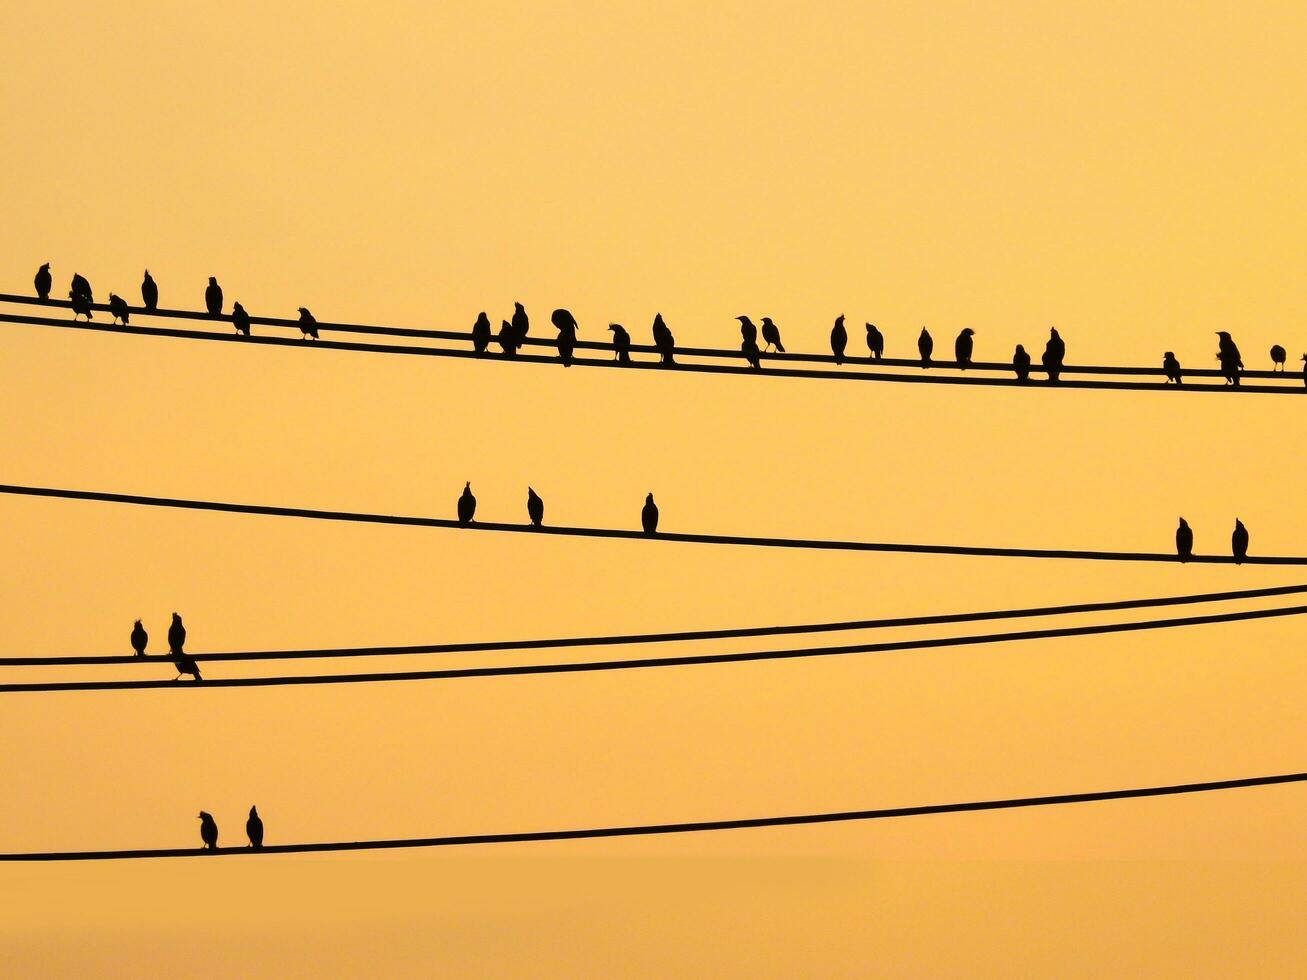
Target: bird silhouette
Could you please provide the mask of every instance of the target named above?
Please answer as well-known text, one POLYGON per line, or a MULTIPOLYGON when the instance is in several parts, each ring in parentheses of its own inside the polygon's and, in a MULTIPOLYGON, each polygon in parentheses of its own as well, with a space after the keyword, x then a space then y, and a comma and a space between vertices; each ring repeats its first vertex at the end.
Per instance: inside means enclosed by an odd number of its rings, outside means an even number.
POLYGON ((86 296, 75 291, 69 291, 70 304, 75 314, 74 321, 80 316, 85 316, 88 322, 93 318, 91 302, 86 296))
POLYGON ((121 319, 122 325, 128 325, 130 311, 128 305, 121 297, 113 293, 109 293, 109 309, 113 317, 113 323, 121 319))
POLYGON ((251 327, 250 318, 247 312, 239 301, 233 303, 233 310, 231 316, 234 327, 238 334, 248 338, 251 334, 251 327))
POLYGON ((578 323, 572 313, 565 309, 560 308, 554 310, 551 316, 551 321, 558 330, 557 348, 560 359, 565 366, 571 366, 577 338, 578 323))
POLYGON ((1277 344, 1270 347, 1270 354, 1273 364, 1273 370, 1283 371, 1284 369, 1287 355, 1284 347, 1277 344))
POLYGON ((263 849, 264 833, 264 826, 256 806, 251 806, 246 824, 246 829, 249 846, 255 850, 263 849))
POLYGON ((1065 357, 1065 343, 1059 334, 1056 328, 1050 328, 1050 337, 1046 344, 1045 350, 1042 356, 1042 363, 1047 373, 1049 382, 1054 384, 1059 380, 1065 357))
POLYGON ((884 349, 884 338, 882 334, 874 324, 866 323, 866 340, 870 356, 875 360, 879 360, 883 357, 884 349))
POLYGON ((457 503, 457 516, 460 523, 465 525, 472 522, 476 507, 476 499, 470 489, 470 481, 468 481, 457 503))
POLYGON ((1013 357, 1013 368, 1018 380, 1022 382, 1028 381, 1031 364, 1031 358, 1022 345, 1018 344, 1015 349, 1013 357))
POLYGON ((197 662, 190 656, 179 651, 169 655, 178 672, 173 681, 179 680, 184 675, 192 675, 197 683, 203 680, 197 662))
POLYGON ((960 368, 965 370, 971 363, 974 345, 974 331, 970 328, 964 328, 955 340, 955 358, 960 368))
POLYGON ((933 349, 933 339, 924 326, 918 339, 918 348, 923 369, 930 366, 933 349))
POLYGON ((1307 385, 1307 353, 1302 354, 1302 359, 1304 362, 1304 368, 1303 373, 1304 385, 1307 385))
POLYGON ((302 339, 306 339, 311 336, 315 341, 319 339, 317 324, 316 320, 310 311, 304 307, 298 308, 299 316, 298 325, 302 335, 302 339))
POLYGON ((762 317, 761 333, 767 349, 775 348, 777 352, 784 353, 785 349, 781 341, 781 335, 778 326, 767 316, 762 317))
POLYGON ((39 299, 43 301, 48 301, 52 286, 52 276, 49 263, 44 263, 40 267, 34 277, 34 285, 36 293, 39 299))
POLYGON ((1232 533, 1231 541, 1232 553, 1237 563, 1241 563, 1247 556, 1249 544, 1249 533, 1241 520, 1236 519, 1235 527, 1232 533))
POLYGON ((631 363, 630 352, 631 338, 628 331, 620 324, 613 323, 609 325, 608 330, 613 333, 613 348, 615 352, 615 359, 618 363, 625 364, 631 363))
POLYGON ((1243 368, 1243 364, 1239 350, 1228 331, 1218 331, 1219 345, 1216 357, 1220 364, 1222 373, 1228 385, 1239 386, 1240 382, 1240 372, 1243 368))
POLYGON ((542 526, 544 511, 544 503, 541 497, 535 492, 533 488, 528 487, 527 509, 529 518, 532 525, 536 527, 542 526))
POLYGON ((736 318, 740 323, 741 340, 747 342, 751 340, 756 342, 757 336, 757 328, 748 316, 737 316, 736 318))
POLYGON ((512 325, 509 320, 502 320, 498 341, 505 356, 511 357, 516 356, 520 343, 512 325))
POLYGON ((200 831, 203 844, 202 850, 217 850, 218 828, 213 816, 204 811, 200 811, 198 817, 201 822, 200 831))
POLYGON ((1186 561, 1192 556, 1193 542, 1193 532, 1185 519, 1181 517, 1175 535, 1175 539, 1177 554, 1181 562, 1186 561))
POLYGON ((487 314, 483 311, 479 315, 471 331, 471 338, 474 349, 477 354, 485 354, 492 339, 492 329, 487 314))
POLYGON ((94 299, 92 289, 88 280, 76 272, 72 278, 70 289, 71 293, 84 298, 88 304, 94 303, 94 299))
POLYGON ((223 292, 215 277, 210 276, 205 292, 206 307, 209 315, 215 317, 221 315, 223 303, 223 292))
POLYGON ((660 355, 661 363, 666 366, 674 364, 675 339, 672 333, 665 323, 660 313, 656 313, 652 328, 654 343, 660 355))
POLYGON ((511 320, 512 328, 517 340, 518 346, 520 346, 529 334, 529 318, 522 304, 517 301, 511 320))
POLYGON ((642 525, 645 535, 651 535, 656 534, 659 520, 659 510, 654 500, 653 494, 651 492, 646 495, 646 500, 642 510, 642 525))
POLYGON ((168 633, 168 641, 171 654, 183 654, 187 633, 180 615, 174 611, 168 633))
POLYGON ((1182 385, 1182 378, 1181 367, 1174 353, 1170 351, 1166 351, 1164 356, 1163 363, 1163 369, 1167 380, 1167 384, 1174 383, 1178 385, 1182 385))
POLYGON ((845 317, 841 315, 835 319, 830 338, 832 352, 836 365, 842 364, 848 340, 847 331, 845 327, 845 317))
POLYGON ((148 643, 148 634, 142 625, 142 621, 138 619, 135 622, 131 635, 131 644, 135 652, 136 656, 142 657, 146 655, 145 653, 148 643))
POLYGON ((742 341, 741 348, 744 357, 751 367, 755 370, 761 370, 760 351, 756 340, 747 338, 742 341))
POLYGON ((141 286, 141 292, 144 308, 148 311, 153 311, 157 309, 158 301, 158 287, 148 270, 145 270, 141 286))

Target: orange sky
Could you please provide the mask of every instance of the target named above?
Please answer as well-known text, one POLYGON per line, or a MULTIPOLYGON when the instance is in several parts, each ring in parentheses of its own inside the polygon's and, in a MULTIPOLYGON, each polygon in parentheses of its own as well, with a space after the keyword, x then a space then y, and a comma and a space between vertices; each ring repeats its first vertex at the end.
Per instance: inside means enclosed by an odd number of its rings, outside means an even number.
MULTIPOLYGON (((792 349, 823 351, 834 315, 881 324, 891 356, 909 355, 923 324, 942 346, 971 325, 979 360, 1040 348, 1051 324, 1066 336, 1072 362, 1214 365, 1214 330, 1233 330, 1249 367, 1266 368, 1272 342, 1303 352, 1307 14, 1300 4, 583 4, 561 6, 229 4, 219 7, 54 4, 10 21, 0 39, 6 145, 0 291, 26 291, 38 263, 51 261, 60 293, 74 270, 133 301, 148 266, 167 306, 199 307, 209 274, 252 313, 467 329, 482 309, 497 323, 520 299, 543 329, 555 305, 573 309, 588 340, 616 319, 642 341, 659 310, 684 344, 733 345, 736 313, 773 316, 792 349)), ((1262 553, 1307 554, 1295 399, 881 385, 617 372, 140 339, 5 325, 0 350, 1 482, 446 516, 470 479, 486 519, 522 520, 528 482, 557 522, 635 527, 644 493, 656 491, 666 529, 1042 547, 1166 550, 1182 514, 1205 550, 1223 549, 1237 515, 1262 553)), ((1282 620, 1104 639, 604 675, 238 691, 2 696, 0 851, 191 845, 203 807, 233 844, 251 802, 266 816, 269 840, 323 840, 703 819, 1061 792, 1303 770, 1299 624, 1282 620)), ((0 892, 19 897, 0 929, 17 973, 226 975, 345 974, 543 974, 924 975, 1289 972, 1303 881, 1302 788, 826 828, 398 856, 0 869, 0 892), (186 908, 204 917, 193 939, 162 921, 186 908)), ((0 498, 2 647, 17 654, 123 653, 137 616, 161 643, 172 609, 186 616, 193 651, 428 642, 785 623, 1197 592, 1294 582, 1293 569, 1147 566, 765 551, 352 526, 0 498)))

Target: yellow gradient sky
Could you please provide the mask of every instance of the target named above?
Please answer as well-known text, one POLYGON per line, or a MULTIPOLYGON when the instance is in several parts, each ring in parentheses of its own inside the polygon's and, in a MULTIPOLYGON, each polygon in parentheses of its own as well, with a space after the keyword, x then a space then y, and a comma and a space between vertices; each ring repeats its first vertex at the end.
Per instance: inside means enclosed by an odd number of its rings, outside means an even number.
MULTIPOLYGON (((3 202, 0 291, 27 292, 37 264, 50 260, 61 295, 74 270, 133 301, 148 266, 167 306, 199 307, 209 274, 254 314, 467 329, 482 309, 497 323, 520 299, 545 335, 551 308, 568 305, 591 340, 615 319, 643 341, 658 310, 685 344, 735 344, 735 314, 772 315, 792 349, 823 351, 833 316, 880 323, 891 355, 909 356, 924 324, 943 346, 969 325, 986 360, 1062 329, 1073 362, 1214 365, 1214 330, 1232 329, 1250 367, 1268 368, 1271 343, 1307 351, 1305 9, 1294 3, 574 3, 565 4, 53 4, 8 15, 0 40, 3 202)), ((636 527, 644 493, 656 492, 666 529, 1014 546, 1166 550, 1183 514, 1205 550, 1224 550, 1237 515, 1262 553, 1307 554, 1300 401, 1266 396, 974 389, 607 371, 184 342, 7 326, 0 331, 1 482, 445 516, 470 478, 486 519, 521 520, 529 482, 555 522, 636 527)), ((648 672, 321 688, 0 696, 0 851, 190 845, 203 807, 236 844, 248 805, 258 803, 272 841, 326 840, 721 818, 1110 788, 1305 769, 1300 621, 1282 620, 1115 638, 648 672)), ((1301 788, 850 826, 443 853, 0 869, 6 972, 30 975, 724 975, 1285 974, 1296 970, 1307 861, 1301 788)), ((1293 583, 1294 570, 805 553, 350 526, 1 498, 0 648, 13 654, 122 653, 138 616, 161 645, 172 609, 184 613, 195 652, 721 627, 1086 601, 1293 583)))

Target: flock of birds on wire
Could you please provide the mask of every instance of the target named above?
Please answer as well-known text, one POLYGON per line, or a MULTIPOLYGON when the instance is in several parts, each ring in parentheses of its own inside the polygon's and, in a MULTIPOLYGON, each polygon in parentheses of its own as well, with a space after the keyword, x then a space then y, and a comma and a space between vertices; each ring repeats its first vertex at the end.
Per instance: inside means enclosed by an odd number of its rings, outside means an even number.
MULTIPOLYGON (((487 314, 481 311, 471 331, 471 341, 477 354, 486 354, 492 343, 497 343, 505 357, 514 357, 527 338, 531 323, 523 305, 517 302, 511 318, 502 320, 497 337, 487 314)), ((752 369, 761 371, 764 352, 786 353, 779 326, 769 317, 761 317, 760 327, 747 314, 736 317, 740 324, 742 355, 752 369)), ((216 277, 210 277, 204 294, 206 309, 211 317, 228 316, 237 332, 248 338, 251 333, 251 318, 240 302, 234 302, 230 314, 224 314, 224 295, 216 277)), ((574 315, 561 307, 551 313, 551 322, 558 332, 556 343, 559 360, 568 367, 573 361, 579 327, 574 315)), ((1244 365, 1239 348, 1228 331, 1218 331, 1217 362, 1227 385, 1238 386, 1244 365)), ((1056 328, 1051 328, 1040 362, 1050 384, 1058 382, 1065 363, 1066 345, 1056 328)), ((75 317, 92 318, 93 291, 87 278, 75 273, 68 294, 75 317)), ((659 313, 654 316, 652 331, 654 345, 664 366, 673 366, 676 349, 674 336, 659 313)), ((973 364, 975 330, 964 328, 954 341, 954 364, 963 371, 973 364)), ((622 324, 609 324, 615 361, 629 365, 632 338, 622 324)), ((843 364, 849 341, 844 315, 835 319, 829 338, 835 364, 843 364)), ((1028 382, 1033 363, 1031 355, 1018 343, 1011 359, 1011 368, 1020 382, 1028 382)), ((141 285, 142 311, 148 314, 158 309, 158 285, 146 269, 141 285)), ((866 343, 871 361, 883 359, 886 338, 873 323, 865 323, 866 343)), ((1183 370, 1173 351, 1166 351, 1161 365, 1167 384, 1183 385, 1183 370)), ((935 343, 929 331, 923 327, 916 343, 922 368, 932 367, 935 343)), ((54 284, 49 263, 42 264, 33 282, 39 299, 47 302, 54 284)), ((299 306, 297 323, 303 338, 319 339, 317 321, 308 308, 299 306)), ((110 293, 108 305, 114 321, 127 326, 132 309, 118 294, 110 293)), ((1284 371, 1287 354, 1284 347, 1277 344, 1269 350, 1273 370, 1284 371)), ((1307 353, 1303 353, 1303 380, 1307 385, 1307 353)))

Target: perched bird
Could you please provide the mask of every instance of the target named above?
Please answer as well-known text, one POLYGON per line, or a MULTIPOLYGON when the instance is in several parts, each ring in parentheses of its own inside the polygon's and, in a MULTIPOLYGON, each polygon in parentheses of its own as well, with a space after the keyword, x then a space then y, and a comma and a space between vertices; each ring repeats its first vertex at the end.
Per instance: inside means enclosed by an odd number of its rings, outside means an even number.
POLYGON ((70 303, 75 315, 75 320, 80 316, 86 316, 88 323, 93 317, 91 306, 91 301, 84 296, 75 291, 69 291, 70 303))
POLYGON ((183 654, 187 633, 181 618, 178 614, 174 611, 168 633, 169 650, 171 654, 183 654))
POLYGON ((470 489, 470 481, 468 481, 457 503, 457 514, 459 522, 465 525, 472 522, 476 507, 476 499, 470 489))
POLYGON ((528 487, 527 509, 530 521, 533 526, 538 527, 542 525, 544 513, 544 503, 541 497, 535 492, 533 488, 528 487))
POLYGON ((1217 357, 1227 384, 1238 386, 1240 382, 1240 372, 1243 368, 1243 364, 1239 350, 1228 331, 1218 331, 1217 335, 1219 339, 1219 345, 1217 357))
POLYGON ((34 278, 34 284, 36 293, 39 299, 43 301, 48 301, 52 286, 52 276, 49 263, 44 263, 40 267, 34 278))
POLYGON ((210 316, 220 316, 223 304, 223 292, 215 277, 210 276, 205 292, 205 300, 207 309, 210 316))
POLYGON ((1175 540, 1177 553, 1181 561, 1186 561, 1192 556, 1193 542, 1193 533, 1185 518, 1179 518, 1179 524, 1175 533, 1175 540))
POLYGON ((614 323, 609 325, 608 330, 613 333, 613 346, 615 353, 615 359, 618 363, 627 364, 631 363, 630 354, 631 337, 622 325, 614 323))
POLYGON ((1307 353, 1302 354, 1302 359, 1304 362, 1304 369, 1303 374, 1304 384, 1307 385, 1307 353))
POLYGON ((642 524, 644 533, 651 536, 657 532, 659 517, 659 511, 657 505, 655 504, 653 495, 650 491, 647 495, 642 512, 642 524))
POLYGON ((477 354, 484 354, 487 350, 492 338, 492 329, 487 314, 483 311, 479 315, 471 331, 471 338, 474 349, 477 354))
POLYGON ((246 824, 246 829, 249 846, 255 850, 261 850, 263 846, 264 834, 264 826, 256 806, 251 806, 246 824))
POLYGON ((1237 563, 1241 563, 1247 556, 1249 544, 1249 534, 1246 528, 1240 520, 1236 518, 1236 522, 1231 539, 1232 553, 1237 563))
POLYGON ((760 353, 756 340, 747 338, 742 341, 741 348, 744 357, 751 367, 755 370, 761 370, 760 353))
POLYGON ((94 299, 90 283, 85 277, 75 273, 72 279, 70 288, 72 293, 84 298, 88 304, 93 303, 94 299))
POLYGON ((653 323, 652 330, 654 342, 658 350, 663 366, 674 364, 675 339, 672 333, 665 323, 660 313, 656 313, 653 323))
POLYGON ((784 353, 785 349, 781 341, 781 336, 778 326, 768 317, 764 316, 762 319, 761 331, 763 340, 765 341, 767 349, 774 347, 776 351, 784 353))
POLYGON ((1018 380, 1022 382, 1028 381, 1031 364, 1031 358, 1022 345, 1018 344, 1015 349, 1013 357, 1013 368, 1018 380))
POLYGON ((522 304, 519 302, 514 304, 515 309, 511 319, 512 328, 517 340, 519 347, 527 336, 529 331, 529 318, 522 304))
POLYGON ((250 318, 247 312, 243 307, 241 303, 237 301, 233 305, 233 310, 231 317, 235 330, 240 334, 248 338, 251 332, 250 318))
POLYGON ((171 658, 178 672, 176 680, 187 674, 193 676, 197 682, 203 680, 197 662, 183 651, 186 638, 186 631, 180 616, 174 612, 168 634, 168 639, 171 658))
POLYGON ((516 355, 520 344, 512 325, 509 320, 502 320, 498 341, 501 347, 503 354, 511 357, 516 355))
POLYGON ((311 336, 315 340, 319 339, 316 319, 308 309, 304 307, 299 307, 298 311, 300 315, 298 325, 304 339, 311 336))
POLYGON ((964 328, 955 340, 955 358, 960 368, 965 369, 971 364, 974 344, 973 337, 975 332, 970 328, 964 328))
POLYGON ((1050 328, 1050 337, 1046 344, 1045 350, 1042 356, 1042 363, 1048 375, 1049 383, 1056 383, 1059 379, 1065 357, 1065 343, 1060 336, 1056 328, 1050 328))
POLYGON ((1273 364, 1273 370, 1278 370, 1283 371, 1285 364, 1287 355, 1284 347, 1277 344, 1270 347, 1270 354, 1273 364))
POLYGON ((144 273, 144 277, 141 286, 141 292, 144 308, 148 311, 153 311, 157 309, 158 299, 158 287, 147 269, 144 273))
POLYGON ((135 622, 131 635, 131 643, 136 655, 142 657, 146 655, 145 653, 148 642, 148 634, 142 625, 142 621, 138 619, 135 622))
POLYGON ((1167 351, 1165 353, 1162 366, 1168 383, 1182 384, 1181 366, 1173 352, 1167 351))
POLYGON ((203 844, 202 849, 217 850, 218 828, 214 819, 210 814, 204 811, 200 811, 197 817, 201 820, 200 832, 203 844))
POLYGON ((757 337, 757 328, 748 316, 737 316, 736 318, 740 323, 740 329, 742 341, 746 342, 751 341, 756 341, 757 337))
POLYGON ((174 681, 178 680, 184 675, 188 674, 193 676, 196 682, 203 681, 197 662, 188 655, 180 652, 176 652, 170 656, 178 672, 177 676, 174 681))
POLYGON ((882 334, 874 324, 866 323, 866 340, 870 356, 874 359, 879 360, 883 357, 884 349, 884 338, 882 334))
POLYGON ((847 332, 844 323, 845 317, 841 314, 834 322, 830 337, 832 353, 836 364, 842 364, 844 355, 848 340, 847 332))
POLYGON ((109 299, 109 307, 110 311, 113 316, 113 322, 121 320, 123 325, 128 325, 130 311, 126 302, 116 294, 110 292, 109 299))
POLYGON ((559 332, 557 342, 558 354, 564 366, 570 366, 572 361, 576 343, 578 326, 576 319, 568 310, 560 308, 553 311, 551 315, 551 321, 559 332))
POLYGON ((933 351, 933 339, 927 330, 923 327, 918 339, 918 348, 923 368, 928 367, 931 362, 931 358, 933 351))

